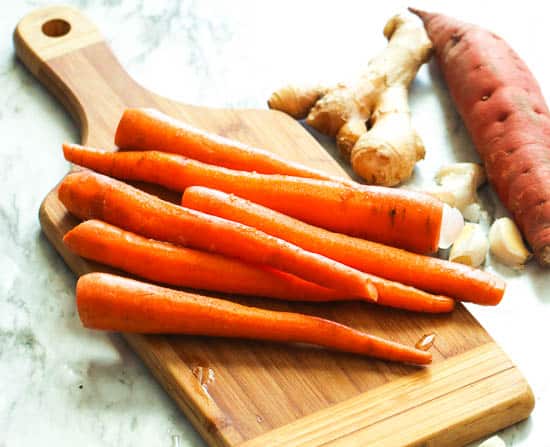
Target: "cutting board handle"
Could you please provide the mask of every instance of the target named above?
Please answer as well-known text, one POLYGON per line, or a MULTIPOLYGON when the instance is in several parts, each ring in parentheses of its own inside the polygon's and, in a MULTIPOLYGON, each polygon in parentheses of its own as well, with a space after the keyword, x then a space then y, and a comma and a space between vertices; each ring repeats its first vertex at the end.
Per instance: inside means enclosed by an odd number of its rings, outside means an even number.
MULTIPOLYGON (((97 135, 97 128, 92 133, 89 127, 95 123, 110 123, 107 127, 114 126, 118 121, 125 106, 139 106, 146 101, 147 92, 132 80, 114 56, 95 25, 77 9, 67 6, 50 6, 34 10, 21 19, 14 32, 14 43, 17 56, 33 74, 66 108, 80 126, 82 144, 92 144, 87 135, 97 135)), ((109 128, 109 132, 115 131, 109 128)))
POLYGON ((50 6, 44 8, 36 9, 21 19, 14 32, 14 42, 17 55, 32 73, 41 80, 41 70, 50 60, 70 53, 78 49, 104 41, 96 26, 76 9, 68 6, 50 6))

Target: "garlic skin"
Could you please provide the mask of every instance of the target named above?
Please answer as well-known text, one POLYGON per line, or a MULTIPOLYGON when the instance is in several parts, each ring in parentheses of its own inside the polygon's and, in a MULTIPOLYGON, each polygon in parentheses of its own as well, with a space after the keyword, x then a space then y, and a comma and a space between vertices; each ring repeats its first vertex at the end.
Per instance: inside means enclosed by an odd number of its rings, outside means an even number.
POLYGON ((478 203, 477 190, 480 186, 486 182, 486 176, 483 168, 480 164, 463 162, 465 163, 456 163, 444 166, 437 172, 435 179, 438 186, 427 192, 453 207, 458 208, 465 218, 470 221, 479 222, 481 208, 478 203))
POLYGON ((524 244, 521 234, 515 223, 509 217, 506 217, 495 220, 489 231, 489 242, 491 254, 501 263, 516 270, 521 270, 532 255, 524 244))
POLYGON ((453 245, 450 252, 449 260, 474 267, 479 267, 485 260, 489 248, 489 244, 483 231, 478 224, 466 223, 460 234, 453 245))

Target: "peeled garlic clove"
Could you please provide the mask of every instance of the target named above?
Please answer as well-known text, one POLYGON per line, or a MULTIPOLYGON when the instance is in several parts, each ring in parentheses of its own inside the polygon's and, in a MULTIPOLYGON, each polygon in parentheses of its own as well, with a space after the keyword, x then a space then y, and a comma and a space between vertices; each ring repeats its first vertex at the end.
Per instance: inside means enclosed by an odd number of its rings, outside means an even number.
POLYGON ((484 234, 479 225, 470 223, 466 223, 463 229, 451 249, 449 259, 451 261, 460 263, 474 267, 478 267, 485 261, 489 246, 487 239, 484 234))
POLYGON ((500 262, 514 269, 522 269, 525 263, 529 260, 532 255, 526 247, 524 243, 520 232, 516 225, 510 218, 505 217, 496 220, 491 227, 489 233, 489 242, 492 255, 500 262))
POLYGON ((498 436, 495 435, 481 443, 478 447, 506 447, 506 445, 502 439, 498 436))

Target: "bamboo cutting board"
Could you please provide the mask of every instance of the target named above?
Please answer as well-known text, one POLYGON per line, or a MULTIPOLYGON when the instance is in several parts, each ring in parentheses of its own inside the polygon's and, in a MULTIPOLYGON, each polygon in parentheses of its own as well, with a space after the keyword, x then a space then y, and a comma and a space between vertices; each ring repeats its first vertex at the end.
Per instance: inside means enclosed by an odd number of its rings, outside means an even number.
MULTIPOLYGON (((384 309, 363 303, 305 305, 233 297, 239 301, 279 309, 288 309, 322 316, 408 344, 413 344, 426 333, 437 332, 433 366, 425 368, 411 367, 303 346, 286 346, 270 343, 197 337, 144 336, 125 334, 125 338, 211 446, 400 446, 460 446, 527 417, 534 406, 533 393, 517 368, 462 305, 450 316, 428 316, 384 309)), ((146 90, 130 78, 114 57, 94 25, 73 8, 49 7, 29 13, 17 26, 14 36, 17 55, 28 68, 61 102, 80 125, 83 144, 112 148, 115 127, 125 107, 154 107, 204 129, 272 150, 290 159, 336 174, 344 173, 338 165, 297 122, 276 111, 208 109, 174 102, 146 90)), ((58 200, 55 188, 45 199, 40 210, 40 220, 44 233, 77 275, 103 268, 70 254, 61 243, 62 235, 77 223, 58 200)))

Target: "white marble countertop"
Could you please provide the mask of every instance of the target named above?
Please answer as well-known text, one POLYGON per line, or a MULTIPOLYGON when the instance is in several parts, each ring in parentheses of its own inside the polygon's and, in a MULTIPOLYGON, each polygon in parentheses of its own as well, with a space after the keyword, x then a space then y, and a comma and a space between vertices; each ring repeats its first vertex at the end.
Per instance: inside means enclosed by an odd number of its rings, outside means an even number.
MULTIPOLYGON (((119 336, 83 330, 74 307, 74 277, 40 231, 37 214, 40 201, 68 169, 60 150, 61 141, 78 141, 78 130, 61 107, 15 59, 10 36, 18 20, 27 12, 48 2, 30 0, 4 3, 0 19, 0 283, 0 446, 65 445, 134 446, 138 445, 193 446, 204 445, 189 423, 119 336)), ((68 2, 82 9, 100 28, 123 64, 136 79, 150 89, 180 100, 201 105, 263 108, 271 90, 290 80, 337 79, 354 74, 386 43, 381 32, 387 18, 407 6, 407 2, 387 0, 377 3, 359 1, 301 2, 289 0, 273 2, 233 1, 76 0, 68 2)), ((550 271, 543 271, 532 262, 524 273, 515 273, 488 260, 486 268, 504 276, 509 283, 506 296, 498 308, 469 307, 524 372, 536 395, 536 408, 529 419, 500 433, 509 446, 550 447, 550 271)), ((442 11, 483 25, 502 35, 521 54, 539 80, 546 97, 550 100, 550 60, 548 56, 548 11, 543 10, 542 2, 455 2, 447 4, 417 1, 415 6, 442 11)), ((442 84, 434 63, 422 68, 410 91, 415 124, 427 147, 427 159, 418 164, 414 181, 428 182, 442 162, 476 160, 475 153, 442 84)), ((491 216, 502 216, 503 210, 489 190, 483 194, 491 216)), ((334 149, 329 141, 321 139, 330 151, 334 149)))

